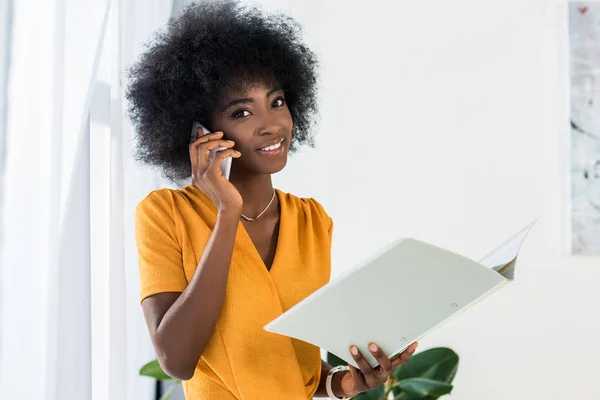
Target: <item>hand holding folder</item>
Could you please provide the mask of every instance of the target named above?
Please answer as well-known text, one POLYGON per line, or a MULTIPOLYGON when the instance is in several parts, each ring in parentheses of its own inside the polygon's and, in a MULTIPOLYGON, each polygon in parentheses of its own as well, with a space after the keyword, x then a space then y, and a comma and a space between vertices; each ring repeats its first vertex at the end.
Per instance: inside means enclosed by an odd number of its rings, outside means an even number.
POLYGON ((265 326, 267 331, 292 337, 311 343, 334 354, 355 367, 357 366, 348 349, 355 344, 374 369, 379 363, 370 353, 367 347, 369 343, 377 343, 390 359, 430 332, 514 279, 514 272, 520 247, 534 223, 531 223, 507 240, 478 262, 455 253, 414 239, 404 239, 390 246, 366 262, 352 269, 318 290, 265 326))

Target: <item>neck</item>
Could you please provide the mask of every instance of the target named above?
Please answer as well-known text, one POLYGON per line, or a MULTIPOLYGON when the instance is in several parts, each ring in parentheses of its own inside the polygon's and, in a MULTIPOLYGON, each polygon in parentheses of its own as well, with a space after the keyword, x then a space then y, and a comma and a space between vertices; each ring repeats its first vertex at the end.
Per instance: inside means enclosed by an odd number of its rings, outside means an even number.
POLYGON ((249 216, 254 216, 262 212, 271 199, 273 194, 273 186, 270 174, 238 177, 232 174, 230 178, 231 183, 236 187, 243 199, 243 213, 249 216))

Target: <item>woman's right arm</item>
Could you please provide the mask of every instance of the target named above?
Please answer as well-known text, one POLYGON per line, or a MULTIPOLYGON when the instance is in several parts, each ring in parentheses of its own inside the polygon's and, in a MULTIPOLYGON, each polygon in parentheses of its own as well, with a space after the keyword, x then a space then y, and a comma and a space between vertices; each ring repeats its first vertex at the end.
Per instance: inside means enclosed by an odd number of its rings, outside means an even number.
POLYGON ((235 143, 222 140, 222 132, 204 135, 199 130, 197 140, 190 144, 190 156, 192 167, 192 182, 212 200, 218 209, 217 221, 192 278, 182 293, 166 292, 147 297, 142 303, 144 314, 159 362, 167 374, 176 379, 187 380, 193 376, 197 364, 213 332, 223 303, 232 254, 243 201, 238 191, 221 173, 220 165, 225 157, 238 158, 241 154, 231 148, 235 143), (218 147, 225 147, 210 163, 209 153, 218 147))
POLYGON ((214 330, 223 302, 229 269, 239 217, 234 214, 219 213, 216 224, 192 279, 182 293, 161 293, 146 298, 142 303, 145 317, 160 364, 167 374, 177 379, 186 380, 191 378, 200 357, 214 330))

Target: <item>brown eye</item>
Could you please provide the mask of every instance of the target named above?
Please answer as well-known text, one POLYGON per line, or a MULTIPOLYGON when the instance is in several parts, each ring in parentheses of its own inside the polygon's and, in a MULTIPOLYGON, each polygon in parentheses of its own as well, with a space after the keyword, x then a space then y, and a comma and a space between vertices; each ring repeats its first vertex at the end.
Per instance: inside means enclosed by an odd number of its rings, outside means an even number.
POLYGON ((286 101, 282 98, 277 98, 272 104, 273 107, 282 107, 285 102, 286 101))
POLYGON ((232 118, 242 118, 247 116, 250 114, 248 110, 241 110, 237 111, 232 114, 232 118))

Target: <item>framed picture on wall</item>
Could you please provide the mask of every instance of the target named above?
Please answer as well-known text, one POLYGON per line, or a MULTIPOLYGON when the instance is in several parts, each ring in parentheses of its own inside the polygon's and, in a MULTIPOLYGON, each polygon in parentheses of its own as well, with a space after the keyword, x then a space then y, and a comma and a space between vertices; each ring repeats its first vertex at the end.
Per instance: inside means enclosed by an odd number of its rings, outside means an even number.
POLYGON ((576 254, 600 254, 600 3, 592 2, 569 2, 568 19, 569 38, 570 110, 571 127, 570 134, 570 174, 571 196, 570 206, 571 224, 571 253, 576 254))

